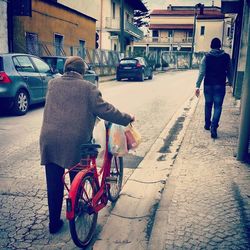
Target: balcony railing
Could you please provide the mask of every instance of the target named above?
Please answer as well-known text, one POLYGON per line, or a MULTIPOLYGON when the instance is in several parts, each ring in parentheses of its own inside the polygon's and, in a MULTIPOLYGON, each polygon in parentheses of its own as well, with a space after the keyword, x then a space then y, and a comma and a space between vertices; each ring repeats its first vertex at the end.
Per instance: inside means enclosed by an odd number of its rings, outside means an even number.
POLYGON ((136 44, 157 44, 155 43, 162 44, 191 44, 192 42, 192 37, 185 38, 169 37, 145 37, 141 40, 136 42, 136 44))
MULTIPOLYGON (((133 24, 127 21, 125 21, 124 24, 124 31, 129 34, 139 39, 143 37, 143 31, 142 31, 137 27, 133 24)), ((106 17, 105 28, 108 29, 121 32, 120 31, 120 19, 118 18, 112 19, 114 18, 108 17, 106 17)))

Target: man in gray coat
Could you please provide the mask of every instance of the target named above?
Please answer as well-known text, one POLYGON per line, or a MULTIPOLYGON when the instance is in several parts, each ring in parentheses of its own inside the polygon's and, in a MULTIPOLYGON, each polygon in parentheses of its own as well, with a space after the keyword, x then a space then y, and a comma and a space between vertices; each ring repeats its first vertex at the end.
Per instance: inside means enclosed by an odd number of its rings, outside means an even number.
MULTIPOLYGON (((80 161, 80 145, 91 141, 95 121, 97 116, 105 120, 125 126, 134 121, 134 117, 119 111, 112 105, 104 101, 100 92, 93 84, 82 79, 85 71, 84 62, 80 57, 74 56, 67 59, 64 67, 65 73, 61 77, 53 79, 49 83, 40 137, 41 166, 45 164, 49 213, 49 229, 50 233, 55 233, 59 231, 64 222, 60 219, 63 200, 63 195, 64 187, 62 182, 62 178, 65 169, 75 165, 80 161)), ((71 182, 74 176, 70 175, 71 182)))

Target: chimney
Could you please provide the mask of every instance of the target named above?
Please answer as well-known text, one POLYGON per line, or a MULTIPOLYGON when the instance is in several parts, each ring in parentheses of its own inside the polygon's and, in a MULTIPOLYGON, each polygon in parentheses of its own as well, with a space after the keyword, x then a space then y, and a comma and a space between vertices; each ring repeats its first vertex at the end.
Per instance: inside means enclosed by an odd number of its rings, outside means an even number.
POLYGON ((200 15, 204 15, 204 4, 201 4, 200 7, 200 15))

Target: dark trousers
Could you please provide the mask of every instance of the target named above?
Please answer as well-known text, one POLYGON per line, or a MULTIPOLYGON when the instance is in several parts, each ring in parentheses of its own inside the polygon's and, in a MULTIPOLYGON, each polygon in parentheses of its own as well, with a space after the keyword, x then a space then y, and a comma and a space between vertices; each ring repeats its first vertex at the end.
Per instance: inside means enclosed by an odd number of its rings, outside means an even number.
MULTIPOLYGON (((57 224, 60 220, 63 201, 64 189, 64 185, 62 179, 65 169, 53 163, 50 163, 45 166, 46 177, 47 187, 48 206, 49 210, 49 220, 50 224, 57 224)), ((70 172, 70 181, 72 182, 76 174, 76 172, 70 172)))
POLYGON ((219 125, 220 116, 221 116, 223 102, 225 94, 225 85, 206 85, 204 86, 205 106, 205 123, 209 128, 210 124, 212 128, 217 128, 219 125), (214 108, 213 113, 213 117, 212 114, 212 108, 214 108), (212 120, 211 118, 212 115, 212 120))

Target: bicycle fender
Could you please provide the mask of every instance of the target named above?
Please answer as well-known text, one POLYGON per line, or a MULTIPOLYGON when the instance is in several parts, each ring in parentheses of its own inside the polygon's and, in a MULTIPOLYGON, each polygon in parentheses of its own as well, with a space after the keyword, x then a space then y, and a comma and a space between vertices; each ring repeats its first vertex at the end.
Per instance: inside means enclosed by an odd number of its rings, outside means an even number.
POLYGON ((68 197, 66 200, 67 207, 66 212, 66 217, 69 221, 70 220, 74 219, 75 213, 75 204, 77 193, 78 188, 81 183, 82 178, 88 173, 88 169, 85 170, 81 171, 80 171, 75 177, 71 185, 69 192, 68 197))

